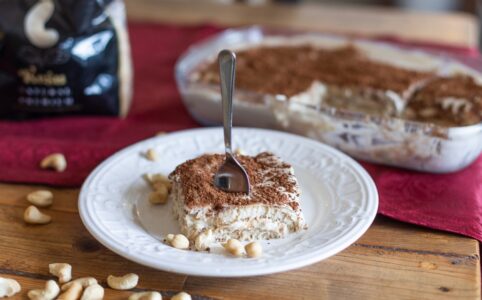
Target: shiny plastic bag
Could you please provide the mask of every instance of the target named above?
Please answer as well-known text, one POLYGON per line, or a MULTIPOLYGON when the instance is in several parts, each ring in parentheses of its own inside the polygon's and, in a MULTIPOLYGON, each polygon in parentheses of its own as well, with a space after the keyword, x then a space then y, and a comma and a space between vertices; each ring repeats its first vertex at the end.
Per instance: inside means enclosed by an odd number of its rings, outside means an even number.
POLYGON ((73 114, 108 115, 126 115, 130 104, 132 85, 132 72, 124 5, 122 1, 118 0, 0 0, 0 117, 20 119, 31 117, 73 114))

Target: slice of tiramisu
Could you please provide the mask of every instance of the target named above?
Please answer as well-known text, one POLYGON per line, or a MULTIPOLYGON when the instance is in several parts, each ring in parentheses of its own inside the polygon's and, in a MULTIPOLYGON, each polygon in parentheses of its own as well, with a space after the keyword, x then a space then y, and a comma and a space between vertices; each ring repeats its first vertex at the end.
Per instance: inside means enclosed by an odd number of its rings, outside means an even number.
POLYGON ((432 123, 444 126, 462 126, 476 124, 482 122, 482 85, 478 84, 472 77, 459 75, 452 77, 439 77, 431 81, 417 92, 409 102, 404 114, 405 118, 412 120, 432 123))
POLYGON ((282 238, 291 232, 300 231, 305 225, 299 202, 300 196, 300 190, 292 167, 267 151, 252 157, 238 154, 237 158, 247 171, 252 189, 249 195, 241 193, 228 193, 216 188, 213 183, 213 176, 226 156, 218 154, 206 154, 179 165, 169 176, 172 182, 172 191, 169 197, 173 204, 174 213, 177 217, 181 228, 181 232, 191 240, 195 240, 201 233, 212 232, 212 239, 221 242, 231 238, 242 240, 252 240, 282 238))

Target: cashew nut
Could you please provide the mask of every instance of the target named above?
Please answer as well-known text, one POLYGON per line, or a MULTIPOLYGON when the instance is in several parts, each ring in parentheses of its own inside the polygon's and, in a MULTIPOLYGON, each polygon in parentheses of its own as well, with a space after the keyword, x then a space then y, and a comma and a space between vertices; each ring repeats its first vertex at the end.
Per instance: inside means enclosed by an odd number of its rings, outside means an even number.
POLYGON ((29 224, 46 224, 51 222, 51 217, 48 215, 43 213, 36 207, 32 205, 25 210, 24 215, 24 221, 29 224))
POLYGON ((58 295, 60 291, 59 287, 55 281, 53 280, 48 280, 45 285, 45 289, 39 289, 29 290, 28 295, 29 299, 34 300, 53 300, 58 295))
POLYGON ((58 42, 59 38, 59 34, 57 30, 53 29, 48 29, 45 27, 47 22, 52 16, 54 12, 55 8, 54 2, 51 0, 40 0, 33 6, 28 11, 24 20, 24 28, 26 36, 31 43, 35 46, 39 48, 48 48, 54 46, 58 42))
POLYGON ((172 297, 171 300, 190 300, 192 299, 190 295, 187 293, 185 292, 181 292, 177 294, 172 297))
POLYGON ((51 263, 53 264, 49 264, 49 272, 53 275, 59 278, 59 283, 63 283, 68 282, 72 279, 71 272, 72 274, 72 267, 70 264, 64 263, 51 263))
POLYGON ((111 275, 108 276, 107 281, 108 286, 114 289, 119 290, 128 290, 133 288, 137 285, 139 278, 138 274, 130 273, 123 276, 119 277, 118 277, 111 275))
POLYGON ((58 172, 64 172, 67 167, 67 163, 66 159, 64 155, 60 153, 53 153, 55 154, 51 154, 46 157, 41 161, 40 166, 43 169, 52 169, 58 172))
POLYGON ((86 287, 80 300, 102 300, 104 296, 104 288, 98 284, 96 283, 86 287))
POLYGON ((158 174, 146 173, 144 176, 144 178, 151 186, 154 190, 158 190, 158 187, 163 185, 167 187, 168 191, 170 191, 172 187, 172 183, 171 182, 166 176, 162 174, 158 174))
POLYGON ((234 239, 227 240, 229 241, 222 246, 230 253, 235 256, 242 256, 244 252, 244 249, 240 241, 235 239, 234 239))
POLYGON ((157 181, 159 182, 154 182, 152 183, 152 187, 155 191, 167 189, 168 192, 170 192, 172 188, 172 184, 169 182, 163 182, 157 181))
POLYGON ((128 300, 162 300, 162 295, 158 292, 138 292, 140 293, 135 293, 129 296, 128 300))
POLYGON ((168 133, 164 131, 160 131, 156 133, 155 136, 162 136, 167 134, 168 133))
POLYGON ((195 249, 200 251, 208 249, 213 241, 214 241, 214 238, 213 233, 211 229, 204 231, 197 236, 195 240, 195 249))
POLYGON ((165 240, 167 243, 168 241, 169 245, 174 238, 174 234, 167 234, 165 240))
POLYGON ((158 155, 154 149, 150 148, 151 149, 148 149, 145 155, 148 160, 153 161, 157 161, 158 159, 158 155))
POLYGON ((45 190, 38 190, 33 192, 32 192, 27 195, 27 200, 32 204, 38 207, 47 207, 53 204, 53 194, 51 191, 45 190))
POLYGON ((240 148, 238 148, 234 150, 235 154, 235 155, 239 156, 240 155, 246 155, 245 151, 244 151, 240 148))
POLYGON ((186 236, 185 236, 181 234, 177 234, 173 236, 169 235, 167 235, 166 239, 170 244, 173 247, 179 249, 188 249, 189 247, 189 241, 186 236))
POLYGON ((163 204, 167 203, 168 197, 168 190, 166 186, 164 185, 160 185, 156 190, 150 193, 149 198, 149 202, 152 204, 163 204))
POLYGON ((0 277, 0 298, 6 297, 10 297, 16 294, 21 291, 21 287, 19 283, 15 280, 13 279, 0 277))
POLYGON ((98 283, 96 279, 92 277, 81 277, 83 278, 78 278, 71 281, 63 285, 62 284, 61 290, 64 291, 68 290, 73 283, 80 283, 83 288, 86 288, 92 285, 94 285, 98 283))
POLYGON ((248 244, 245 247, 246 252, 248 257, 253 258, 260 257, 262 254, 262 248, 261 244, 255 241, 248 244))
POLYGON ((66 291, 59 295, 60 296, 56 299, 59 300, 76 300, 80 297, 82 293, 82 289, 83 289, 81 284, 77 282, 74 282, 66 291))

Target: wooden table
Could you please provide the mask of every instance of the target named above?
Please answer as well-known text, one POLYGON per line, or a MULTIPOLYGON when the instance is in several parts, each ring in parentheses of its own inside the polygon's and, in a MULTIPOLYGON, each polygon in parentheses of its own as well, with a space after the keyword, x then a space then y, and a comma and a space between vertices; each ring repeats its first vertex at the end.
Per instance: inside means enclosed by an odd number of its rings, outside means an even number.
MULTIPOLYGON (((78 189, 50 189, 54 192, 56 200, 49 212, 53 218, 53 223, 43 226, 29 226, 24 224, 22 216, 27 204, 25 197, 28 192, 41 188, 33 185, 0 184, 0 276, 15 278, 20 282, 23 288, 21 295, 15 299, 27 299, 26 293, 29 289, 43 286, 45 280, 50 278, 47 265, 52 262, 68 262, 72 264, 74 277, 93 276, 105 284, 105 278, 110 274, 136 273, 140 275, 140 282, 136 290, 159 290, 165 297, 181 290, 187 291, 197 299, 437 299, 480 299, 480 264, 479 243, 473 239, 405 224, 379 216, 365 235, 349 248, 334 257, 308 267, 289 272, 267 276, 236 279, 218 279, 186 276, 162 272, 138 265, 120 257, 99 244, 86 230, 80 220, 77 209, 78 189)), ((234 12, 226 6, 191 4, 189 8, 173 2, 161 2, 153 0, 127 0, 131 19, 143 19, 184 23, 197 23, 208 19, 223 24, 265 23, 274 26, 278 25, 340 31, 354 31, 377 34, 382 32, 399 34, 405 37, 472 46, 476 44, 476 25, 473 18, 461 15, 430 15, 377 9, 343 8, 306 5, 292 7, 257 8, 237 6, 234 12), (434 28, 424 27, 431 23, 434 28)), ((131 292, 121 292, 107 289, 105 299, 125 299, 131 292)))

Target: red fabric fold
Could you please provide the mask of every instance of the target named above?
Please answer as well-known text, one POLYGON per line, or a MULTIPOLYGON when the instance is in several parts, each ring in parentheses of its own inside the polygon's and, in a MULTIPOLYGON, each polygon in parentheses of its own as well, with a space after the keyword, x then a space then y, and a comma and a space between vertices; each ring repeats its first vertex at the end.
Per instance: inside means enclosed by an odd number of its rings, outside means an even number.
POLYGON ((458 172, 449 174, 433 174, 388 167, 364 162, 360 162, 376 182, 380 200, 378 213, 401 221, 469 236, 482 242, 482 155, 475 162, 468 167, 458 172))
MULTIPOLYGON (((191 44, 222 30, 213 26, 200 26, 188 27, 151 24, 130 24, 129 28, 134 62, 135 80, 134 86, 135 92, 133 105, 129 116, 124 120, 107 117, 75 117, 35 120, 20 122, 0 121, 0 182, 39 183, 61 186, 79 187, 90 172, 103 160, 118 150, 137 141, 153 136, 157 131, 172 131, 200 126, 188 114, 182 103, 176 87, 173 73, 175 63, 180 54, 191 44), (38 165, 41 159, 52 152, 62 152, 67 156, 68 168, 64 173, 58 173, 39 169, 38 165)), ((466 235, 482 241, 482 156, 477 161, 465 170, 452 174, 439 175, 416 172, 367 163, 362 163, 374 179, 379 190, 380 202, 379 213, 398 220, 466 235)), ((475 56, 476 50, 418 43, 414 45, 432 50, 475 56)), ((401 45, 410 46, 414 44, 386 37, 381 40, 397 41, 401 45)))

